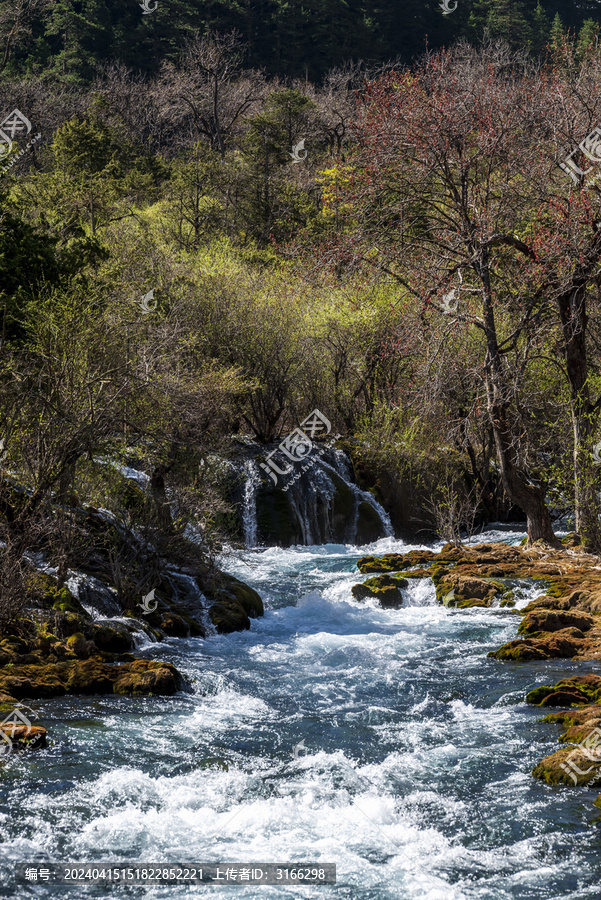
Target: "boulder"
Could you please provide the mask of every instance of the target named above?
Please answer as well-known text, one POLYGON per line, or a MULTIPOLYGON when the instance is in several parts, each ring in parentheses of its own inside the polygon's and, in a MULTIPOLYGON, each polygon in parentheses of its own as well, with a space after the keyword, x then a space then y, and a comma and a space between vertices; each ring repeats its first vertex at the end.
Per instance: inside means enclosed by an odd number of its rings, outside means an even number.
POLYGON ((364 582, 353 586, 351 592, 355 599, 361 601, 369 597, 377 599, 382 607, 387 608, 397 608, 401 607, 403 603, 402 588, 406 588, 409 583, 406 579, 398 576, 383 574, 368 579, 364 582))
MULTIPOLYGON (((552 686, 544 685, 529 692, 526 697, 526 702, 543 706, 568 706, 574 704, 585 704, 596 703, 601 700, 601 676, 592 675, 576 676, 561 680, 552 686)), ((599 712, 601 716, 601 707, 599 712)))
POLYGON ((538 642, 531 640, 513 640, 494 651, 490 651, 487 655, 492 658, 500 660, 526 661, 535 660, 544 660, 549 658, 548 654, 542 648, 538 646, 538 642))
POLYGON ((400 571, 404 569, 423 565, 423 563, 441 559, 440 555, 430 550, 416 550, 411 551, 406 554, 386 554, 380 557, 368 556, 363 557, 358 560, 357 565, 360 572, 364 574, 371 573, 383 573, 400 571))
POLYGON ((443 598, 453 590, 457 606, 460 601, 475 600, 486 601, 486 606, 498 594, 506 590, 501 582, 487 580, 469 575, 465 575, 454 571, 450 571, 444 575, 437 585, 436 591, 439 602, 443 602, 443 598))
POLYGON ((47 746, 47 732, 45 728, 41 726, 20 724, 22 725, 4 724, 0 725, 0 757, 1 760, 3 753, 10 752, 17 752, 24 749, 33 750, 43 748, 47 746))
POLYGON ((569 748, 559 750, 543 759, 532 771, 533 776, 542 780, 549 784, 564 784, 572 786, 589 785, 595 785, 601 783, 601 757, 597 761, 577 746, 570 746, 569 748))
POLYGON ((541 632, 554 632, 569 628, 576 628, 583 632, 589 630, 594 624, 592 616, 582 612, 552 609, 538 609, 527 613, 517 629, 519 634, 532 635, 541 632))
POLYGON ((255 618, 264 614, 264 609, 261 597, 255 590, 232 576, 220 572, 215 582, 208 586, 203 586, 205 596, 213 603, 209 608, 209 615, 217 631, 224 634, 250 629, 250 618, 255 618))
POLYGON ((34 666, 14 667, 9 675, 0 671, 0 690, 16 700, 43 698, 63 695, 67 693, 88 695, 112 693, 157 694, 171 695, 184 687, 184 680, 175 667, 165 662, 141 659, 121 664, 108 664, 99 658, 95 657, 85 660, 68 661, 34 666))
POLYGON ((116 624, 106 624, 95 625, 93 629, 92 639, 98 649, 110 653, 122 653, 127 652, 134 648, 134 642, 131 634, 124 625, 116 624))

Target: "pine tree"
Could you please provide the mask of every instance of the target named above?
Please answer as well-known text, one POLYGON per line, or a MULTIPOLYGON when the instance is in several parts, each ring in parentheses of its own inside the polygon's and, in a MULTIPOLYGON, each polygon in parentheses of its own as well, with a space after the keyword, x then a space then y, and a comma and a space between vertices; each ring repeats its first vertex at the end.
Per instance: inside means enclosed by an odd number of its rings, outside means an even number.
POLYGON ((540 53, 549 42, 550 26, 550 21, 540 1, 538 0, 536 8, 534 11, 532 21, 532 36, 531 45, 534 53, 540 53))
POLYGON ((492 37, 503 38, 513 47, 525 47, 529 45, 532 37, 532 30, 527 17, 525 3, 520 0, 492 0, 486 23, 489 32, 492 37))
POLYGON ((560 47, 565 39, 566 35, 559 13, 556 13, 551 28, 551 45, 556 49, 560 47))
POLYGON ((578 62, 582 62, 591 51, 598 46, 599 38, 599 24, 592 19, 588 18, 584 23, 579 33, 576 54, 578 62))

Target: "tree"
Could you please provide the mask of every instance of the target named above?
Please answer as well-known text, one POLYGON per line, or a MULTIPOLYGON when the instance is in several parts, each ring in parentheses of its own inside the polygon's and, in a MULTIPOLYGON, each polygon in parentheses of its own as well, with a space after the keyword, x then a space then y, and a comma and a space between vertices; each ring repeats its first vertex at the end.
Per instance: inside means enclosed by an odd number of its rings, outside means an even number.
POLYGON ((359 148, 352 158, 353 177, 346 191, 352 209, 346 238, 337 246, 335 256, 376 269, 396 281, 404 295, 416 298, 427 310, 453 288, 469 298, 469 308, 455 319, 482 336, 481 362, 486 386, 488 412, 504 487, 511 500, 526 514, 529 539, 556 543, 545 498, 545 481, 535 482, 525 469, 515 410, 519 404, 520 382, 515 368, 508 365, 511 354, 519 350, 517 364, 526 371, 538 331, 544 292, 540 284, 534 288, 521 280, 524 243, 515 235, 524 229, 523 215, 533 200, 529 183, 523 176, 525 161, 524 123, 532 120, 530 78, 506 80, 503 71, 525 63, 499 50, 492 61, 489 54, 479 57, 460 47, 453 57, 443 53, 424 62, 415 74, 396 72, 375 80, 367 92, 358 114, 357 136, 359 148), (460 289, 456 280, 462 271, 464 283, 460 289))

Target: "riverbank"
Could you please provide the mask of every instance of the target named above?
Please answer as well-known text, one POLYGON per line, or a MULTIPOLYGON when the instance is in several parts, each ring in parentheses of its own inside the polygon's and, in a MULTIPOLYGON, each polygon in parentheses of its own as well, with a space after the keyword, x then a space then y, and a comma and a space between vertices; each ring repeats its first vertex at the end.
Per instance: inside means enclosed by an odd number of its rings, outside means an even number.
MULTIPOLYGON (((430 578, 436 587, 437 600, 447 606, 461 609, 497 606, 520 616, 517 632, 520 636, 488 654, 493 659, 512 663, 561 659, 584 661, 601 660, 601 559, 585 551, 568 537, 562 550, 540 544, 532 547, 510 546, 500 542, 463 547, 447 544, 437 553, 429 550, 360 558, 358 569, 373 576, 352 588, 355 598, 373 597, 384 606, 402 606, 402 590, 411 578, 430 578), (545 586, 545 591, 521 609, 515 609, 514 590, 515 579, 525 579, 545 586)), ((543 685, 527 693, 526 702, 545 708, 566 706, 571 709, 546 716, 545 722, 568 726, 558 739, 567 746, 542 759, 534 768, 532 774, 550 784, 601 785, 601 756, 597 751, 601 741, 601 676, 587 673, 570 675, 553 685, 543 685)), ((601 806, 601 794, 596 803, 601 806)))

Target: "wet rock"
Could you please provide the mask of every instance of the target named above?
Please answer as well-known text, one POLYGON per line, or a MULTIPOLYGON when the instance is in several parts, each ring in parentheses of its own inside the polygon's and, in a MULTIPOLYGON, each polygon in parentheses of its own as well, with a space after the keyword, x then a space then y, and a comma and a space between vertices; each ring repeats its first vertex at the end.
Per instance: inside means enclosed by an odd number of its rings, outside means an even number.
POLYGON ((66 642, 66 647, 80 659, 88 659, 95 648, 94 643, 86 640, 85 636, 81 633, 76 633, 68 638, 66 642))
POLYGON ((592 616, 585 613, 563 610, 539 609, 528 612, 518 627, 518 633, 532 635, 541 632, 554 632, 569 628, 576 628, 583 632, 589 630, 594 624, 592 616))
POLYGON ((457 606, 461 601, 478 600, 486 601, 486 606, 498 594, 502 593, 505 589, 502 583, 461 574, 451 571, 442 578, 436 588, 437 597, 441 603, 444 597, 453 590, 457 606))
POLYGON ((190 626, 186 623, 182 617, 174 613, 169 613, 161 616, 160 627, 165 634, 169 636, 180 637, 186 637, 190 635, 190 626))
POLYGON ((403 603, 402 588, 407 588, 409 583, 404 577, 383 574, 368 579, 362 583, 354 585, 351 589, 351 593, 356 600, 361 601, 369 597, 377 599, 382 607, 387 608, 397 608, 401 607, 403 603))
POLYGON ((501 660, 513 660, 517 661, 524 660, 562 658, 570 658, 574 657, 582 643, 575 635, 579 634, 578 629, 569 628, 558 632, 539 635, 535 638, 528 638, 521 640, 510 641, 497 650, 488 652, 489 657, 501 660))
MULTIPOLYGON (((601 676, 591 675, 577 676, 559 681, 553 686, 543 685, 529 692, 526 697, 526 702, 539 705, 568 706, 574 704, 583 704, 598 703, 601 699, 601 676)), ((601 708, 598 714, 601 715, 601 708)))
POLYGON ((496 650, 488 653, 488 657, 500 660, 525 661, 536 660, 544 660, 549 658, 548 653, 539 646, 539 642, 530 639, 526 640, 515 640, 508 642, 496 650))
POLYGON ((204 593, 212 603, 209 609, 209 615, 217 631, 224 634, 250 629, 250 618, 255 618, 264 614, 263 603, 259 594, 247 585, 232 576, 220 572, 213 584, 204 587, 204 593))
POLYGON ((131 634, 124 625, 114 624, 104 624, 94 626, 92 637, 95 646, 100 650, 112 653, 121 653, 129 651, 134 647, 134 642, 131 634))
POLYGON ((113 668, 96 659, 90 659, 74 665, 70 670, 67 676, 66 686, 69 693, 78 694, 95 694, 112 693, 115 676, 113 668))
POLYGON ((440 554, 427 550, 417 551, 411 551, 406 554, 386 554, 380 557, 368 556, 363 557, 358 560, 357 565, 360 572, 364 574, 371 573, 379 573, 394 572, 415 566, 421 565, 425 562, 429 562, 440 559, 440 554))
POLYGON ((595 785, 601 783, 601 760, 595 761, 577 746, 561 749, 546 757, 532 769, 533 776, 542 780, 549 784, 564 784, 572 786, 589 785, 595 785))
POLYGON ((20 724, 20 725, 8 724, 0 725, 0 762, 4 753, 9 752, 18 752, 22 750, 35 750, 43 748, 47 746, 47 732, 45 728, 41 726, 20 724))
POLYGON ((181 677, 175 667, 165 664, 149 664, 143 660, 138 660, 129 666, 128 671, 120 676, 114 683, 113 691, 117 694, 148 695, 160 695, 167 696, 175 694, 181 688, 181 677))
POLYGON ((120 664, 108 664, 97 657, 88 660, 59 662, 36 666, 22 666, 9 675, 0 670, 0 691, 18 700, 60 696, 67 693, 89 695, 110 693, 157 694, 170 695, 186 686, 183 678, 174 666, 159 661, 137 660, 120 664))

